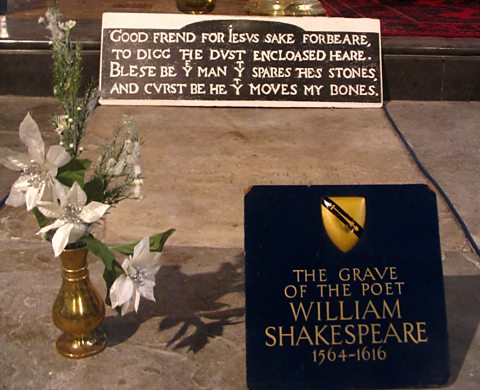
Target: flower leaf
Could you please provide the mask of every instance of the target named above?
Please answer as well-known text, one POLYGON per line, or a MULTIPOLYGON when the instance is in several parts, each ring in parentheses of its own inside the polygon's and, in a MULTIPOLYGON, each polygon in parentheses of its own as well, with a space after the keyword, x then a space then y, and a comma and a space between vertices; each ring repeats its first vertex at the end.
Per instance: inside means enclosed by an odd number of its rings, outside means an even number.
POLYGON ((85 178, 85 174, 87 170, 91 164, 91 161, 87 159, 80 159, 72 158, 70 162, 65 165, 58 170, 57 179, 63 184, 70 187, 76 182, 83 188, 85 178))
POLYGON ((103 275, 105 281, 107 286, 107 295, 104 301, 109 305, 111 305, 110 298, 110 289, 114 282, 116 278, 124 273, 123 269, 117 261, 116 261, 114 253, 105 245, 100 241, 96 239, 92 236, 87 236, 81 239, 86 243, 88 249, 103 261, 105 268, 103 275))
POLYGON ((103 203, 105 202, 105 198, 103 188, 103 184, 101 180, 97 177, 94 177, 84 185, 84 190, 87 195, 87 203, 94 201, 100 202, 103 203))
MULTIPOLYGON (((170 229, 166 231, 149 237, 150 251, 153 252, 161 252, 167 240, 175 231, 175 229, 170 229)), ((123 254, 128 255, 133 254, 134 248, 138 243, 140 241, 135 241, 135 242, 119 245, 111 248, 123 254)))

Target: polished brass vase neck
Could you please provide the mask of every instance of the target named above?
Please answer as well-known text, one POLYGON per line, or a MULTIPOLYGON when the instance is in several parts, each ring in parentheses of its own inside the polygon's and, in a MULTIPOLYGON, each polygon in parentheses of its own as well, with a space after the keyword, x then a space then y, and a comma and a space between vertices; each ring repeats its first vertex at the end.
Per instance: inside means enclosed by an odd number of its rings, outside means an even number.
POLYGON ((87 258, 88 250, 85 248, 80 248, 80 249, 64 251, 61 256, 62 266, 62 273, 63 279, 69 282, 78 282, 86 279, 89 275, 87 263, 87 258), (79 251, 76 254, 75 251, 79 251))

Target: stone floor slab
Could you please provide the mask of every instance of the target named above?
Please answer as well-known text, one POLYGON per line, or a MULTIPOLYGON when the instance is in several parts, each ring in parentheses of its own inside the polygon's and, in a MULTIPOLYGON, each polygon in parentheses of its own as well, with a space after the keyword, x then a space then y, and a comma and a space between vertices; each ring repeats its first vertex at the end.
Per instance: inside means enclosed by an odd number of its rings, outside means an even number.
POLYGON ((226 247, 243 247, 243 194, 249 186, 261 184, 356 184, 425 182, 390 126, 382 111, 377 109, 357 110, 339 110, 224 108, 136 107, 98 107, 91 122, 92 131, 86 141, 88 155, 94 155, 109 136, 116 121, 125 113, 132 115, 144 141, 141 160, 145 168, 145 197, 140 205, 126 201, 113 210, 107 222, 116 228, 108 229, 107 240, 118 241, 132 238, 132 233, 141 235, 153 230, 161 230, 173 226, 179 232, 171 239, 175 245, 226 247), (135 209, 135 218, 130 217, 135 209))
MULTIPOLYGON (((54 342, 59 333, 50 319, 51 306, 60 284, 59 263, 53 259, 50 245, 34 235, 37 229, 32 216, 21 209, 3 208, 0 215, 0 388, 13 389, 48 388, 97 389, 126 388, 245 390, 245 356, 243 246, 243 191, 252 184, 350 184, 426 182, 380 110, 334 110, 272 109, 100 107, 94 114, 86 141, 86 156, 95 157, 123 113, 131 114, 145 141, 142 158, 146 179, 146 197, 142 202, 126 201, 113 211, 99 231, 101 237, 110 242, 116 242, 175 227, 177 231, 166 248, 156 282, 156 303, 143 302, 139 313, 119 317, 110 309, 103 326, 109 338, 109 346, 101 355, 79 361, 66 360, 55 353, 54 342)), ((439 200, 439 214, 453 379, 446 388, 457 390, 474 390, 480 386, 478 363, 480 356, 480 264, 448 209, 439 200)), ((0 97, 0 146, 22 147, 15 139, 19 123, 27 110, 32 110, 49 142, 55 142, 55 136, 47 133, 48 118, 58 107, 53 99, 0 97)), ((459 195, 454 201, 467 215, 475 210, 477 202, 465 196, 460 187, 468 188, 475 175, 458 169, 458 177, 447 175, 445 189, 459 195)), ((437 138, 433 132, 426 138, 409 129, 419 151, 425 141, 435 157, 435 146, 447 136, 455 143, 456 137, 448 132, 437 138)), ((89 261, 92 278, 103 294, 105 289, 101 276, 102 263, 93 257, 89 261)), ((8 188, 14 178, 2 167, 0 171, 0 189, 8 188)), ((405 109, 402 113, 393 111, 403 129, 411 126, 404 121, 416 111, 405 109)), ((461 150, 465 166, 474 164, 476 157, 469 158, 467 144, 461 150)), ((475 215, 471 226, 479 228, 475 215)), ((421 126, 427 120, 416 116, 421 126)), ((443 162, 439 158, 431 169, 443 162)), ((462 118, 456 124, 462 129, 462 118)))
POLYGON ((480 191, 480 102, 403 102, 397 101, 389 104, 389 109, 425 167, 444 189, 469 227, 475 239, 478 246, 480 246, 480 203, 478 195, 480 191))

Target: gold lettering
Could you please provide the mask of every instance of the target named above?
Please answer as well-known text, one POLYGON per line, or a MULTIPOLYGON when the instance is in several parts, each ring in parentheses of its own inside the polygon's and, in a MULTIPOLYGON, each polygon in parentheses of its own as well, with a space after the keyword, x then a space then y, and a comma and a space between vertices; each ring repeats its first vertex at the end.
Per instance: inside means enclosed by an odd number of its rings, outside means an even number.
POLYGON ((330 303, 329 301, 325 301, 326 320, 327 321, 331 321, 338 320, 338 316, 332 317, 330 311, 330 303))
POLYGON ((343 268, 339 270, 338 276, 341 281, 357 281, 361 282, 368 281, 378 281, 389 280, 393 281, 398 279, 396 267, 385 267, 381 268, 375 267, 373 269, 367 268, 363 271, 359 268, 343 268))
POLYGON ((369 326, 366 324, 359 324, 357 325, 358 329, 358 336, 359 344, 364 344, 363 341, 364 336, 367 336, 369 333, 369 326))
POLYGON ((409 322, 404 322, 403 325, 404 342, 407 343, 408 343, 408 341, 409 337, 411 341, 416 344, 417 343, 414 336, 413 337, 412 333, 414 329, 413 324, 409 322))
POLYGON ((319 280, 317 281, 322 282, 326 282, 327 280, 326 269, 319 269, 319 280))
POLYGON ((360 269, 358 268, 353 268, 353 280, 357 280, 361 281, 363 279, 360 276, 360 269))
POLYGON ((390 280, 396 280, 398 279, 397 272, 397 268, 395 267, 389 267, 390 273, 390 280))
POLYGON ((332 325, 331 328, 331 344, 334 345, 339 345, 343 344, 343 340, 338 340, 338 336, 339 338, 340 336, 341 325, 332 325))
POLYGON ((272 341, 270 342, 267 341, 265 344, 267 347, 274 347, 276 344, 276 340, 275 336, 270 333, 275 331, 275 327, 274 326, 270 326, 265 329, 265 335, 272 341))
POLYGON ((345 343, 349 345, 355 344, 356 342, 356 336, 354 332, 355 330, 355 325, 353 324, 347 324, 344 330, 347 337, 345 340, 345 343))
MULTIPOLYGON (((310 304, 307 312, 302 302, 301 302, 297 304, 297 308, 295 308, 295 303, 291 302, 289 302, 293 317, 296 323, 300 314, 300 312, 302 313, 304 321, 308 321, 309 316, 313 306, 314 306, 314 302, 310 302, 310 304)), ((318 310, 318 306, 317 308, 318 313, 320 313, 320 310, 318 310)), ((320 302, 317 302, 317 307, 319 303, 320 302)))
POLYGON ((311 346, 352 345, 375 345, 391 343, 412 343, 416 344, 428 342, 427 325, 425 322, 406 322, 397 324, 391 323, 387 324, 383 323, 351 323, 344 325, 339 324, 323 325, 315 325, 311 327, 304 325, 298 327, 292 326, 269 326, 265 328, 265 346, 270 348, 275 347, 294 346, 307 345, 311 346))
POLYGON ((279 346, 283 347, 284 345, 283 339, 286 337, 288 338, 289 337, 290 339, 290 343, 287 345, 294 345, 294 332, 295 328, 294 326, 290 326, 290 332, 286 333, 284 333, 283 328, 283 326, 279 326, 278 329, 279 346))
POLYGON ((380 344, 382 343, 382 339, 380 338, 381 324, 377 323, 373 323, 372 325, 371 323, 371 340, 372 344, 380 344))
POLYGON ((340 316, 339 320, 345 321, 346 320, 351 320, 353 319, 353 315, 351 315, 347 317, 344 314, 344 301, 340 300, 339 303, 339 310, 340 316))
POLYGON ((389 307, 388 302, 384 301, 383 302, 383 317, 381 318, 385 319, 387 318, 386 314, 388 314, 390 318, 396 318, 401 319, 402 317, 400 309, 400 303, 399 299, 396 299, 393 309, 393 310, 389 307))
POLYGON ((323 344, 328 345, 330 344, 328 340, 324 338, 323 334, 322 334, 328 327, 328 325, 325 325, 320 328, 316 325, 315 328, 315 345, 319 345, 323 344))
POLYGON ((428 342, 429 339, 427 335, 426 334, 426 322, 417 322, 417 333, 418 337, 417 339, 419 343, 421 342, 426 343, 424 342, 428 342))
POLYGON ((343 268, 339 270, 339 274, 338 275, 340 280, 345 282, 350 281, 349 269, 347 268, 343 268))
POLYGON ((300 331, 295 345, 298 346, 302 340, 306 340, 310 346, 312 346, 314 345, 313 341, 310 336, 305 326, 302 326, 300 331))
POLYGON ((370 268, 366 268, 365 272, 364 273, 363 279, 359 281, 363 281, 368 279, 374 281, 375 279, 375 278, 370 268))
POLYGON ((374 304, 371 300, 369 300, 365 309, 363 313, 362 319, 365 320, 368 314, 372 314, 374 315, 376 319, 382 319, 374 304))
POLYGON ((403 287, 405 283, 403 282, 395 282, 396 287, 397 286, 399 296, 400 295, 402 295, 403 291, 402 292, 402 287, 403 287))
POLYGON ((301 269, 293 269, 291 272, 295 274, 295 279, 297 283, 302 282, 326 282, 327 280, 326 269, 315 269, 311 270, 301 269))
POLYGON ((390 323, 388 327, 387 332, 383 340, 383 343, 387 343, 388 339, 391 337, 393 337, 396 341, 398 343, 402 343, 402 340, 399 335, 397 331, 392 323, 390 323))

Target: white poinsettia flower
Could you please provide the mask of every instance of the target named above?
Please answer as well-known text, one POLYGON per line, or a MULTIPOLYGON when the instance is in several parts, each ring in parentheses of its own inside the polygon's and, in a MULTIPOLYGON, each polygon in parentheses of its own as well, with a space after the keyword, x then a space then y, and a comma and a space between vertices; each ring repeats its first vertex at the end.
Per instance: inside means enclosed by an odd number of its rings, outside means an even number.
POLYGON ((123 261, 122 266, 125 273, 117 278, 111 287, 110 292, 110 296, 112 308, 121 307, 121 314, 125 315, 133 302, 135 311, 138 311, 141 296, 151 301, 155 301, 154 293, 155 281, 155 276, 160 267, 159 260, 161 252, 150 252, 149 243, 149 238, 145 237, 134 247, 134 253, 123 261))
POLYGON ((70 161, 70 156, 63 147, 57 145, 49 147, 48 151, 45 155, 45 146, 37 124, 28 113, 21 123, 19 129, 19 134, 21 141, 28 147, 28 154, 24 153, 17 153, 4 157, 0 157, 0 162, 6 167, 10 169, 23 172, 13 185, 8 198, 6 204, 16 207, 20 206, 26 203, 27 210, 32 210, 40 200, 54 201, 54 187, 56 180, 55 178, 58 172, 58 168, 63 166, 70 161))
POLYGON ((87 196, 76 181, 66 194, 65 189, 59 182, 55 187, 57 196, 61 203, 51 202, 39 202, 38 207, 39 211, 48 218, 57 219, 53 223, 41 229, 37 234, 43 234, 51 230, 57 229, 52 238, 52 244, 55 256, 59 256, 68 244, 77 242, 82 237, 88 234, 88 226, 93 223, 101 219, 110 206, 99 202, 93 201, 87 204, 87 196))

